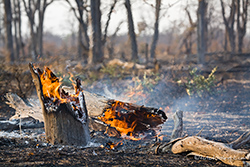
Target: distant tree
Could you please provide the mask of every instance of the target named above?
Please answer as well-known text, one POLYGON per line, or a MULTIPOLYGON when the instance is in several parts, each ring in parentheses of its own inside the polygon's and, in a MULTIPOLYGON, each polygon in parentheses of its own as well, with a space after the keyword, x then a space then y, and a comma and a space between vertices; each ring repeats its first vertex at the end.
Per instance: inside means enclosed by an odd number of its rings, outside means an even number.
POLYGON ((92 28, 93 35, 92 38, 93 42, 92 53, 93 58, 92 59, 94 63, 98 63, 103 61, 104 58, 103 53, 102 37, 101 24, 101 19, 100 0, 91 0, 91 10, 92 28))
POLYGON ((230 11, 230 13, 228 17, 226 17, 225 10, 225 5, 223 1, 224 0, 220 0, 221 4, 223 21, 225 26, 226 35, 225 36, 225 41, 224 50, 227 51, 228 49, 228 39, 230 43, 231 54, 235 52, 235 33, 234 28, 235 20, 236 6, 236 2, 235 0, 231 0, 230 11))
POLYGON ((23 39, 22 34, 22 28, 21 24, 22 26, 21 17, 22 19, 21 14, 21 10, 20 1, 18 0, 14 0, 12 1, 13 3, 13 16, 14 30, 15 34, 14 32, 15 54, 15 58, 20 58, 20 54, 21 54, 23 58, 25 56, 24 47, 23 39))
POLYGON ((238 52, 241 53, 242 53, 243 44, 243 40, 246 33, 246 26, 247 22, 248 10, 249 0, 237 0, 236 4, 237 8, 237 29, 238 45, 238 52))
MULTIPOLYGON (((114 9, 117 2, 117 0, 114 0, 111 6, 108 14, 108 18, 106 22, 104 31, 103 40, 103 44, 104 46, 106 42, 108 29, 111 18, 111 14, 112 14, 114 9)), ((119 26, 121 24, 120 22, 119 26)))
POLYGON ((201 64, 204 64, 205 62, 205 54, 207 50, 207 16, 206 18, 207 12, 207 8, 208 4, 206 0, 199 0, 197 14, 197 52, 199 60, 198 62, 201 64))
POLYGON ((152 41, 150 54, 151 56, 151 58, 155 58, 155 52, 158 39, 159 33, 159 19, 161 4, 161 0, 156 0, 155 12, 155 16, 154 31, 153 39, 152 41))
POLYGON ((132 12, 131 7, 130 0, 125 0, 125 6, 127 10, 128 26, 128 32, 130 39, 132 54, 132 60, 136 62, 137 60, 138 62, 138 49, 137 44, 136 37, 134 29, 134 26, 132 12))
POLYGON ((34 61, 35 60, 36 61, 38 55, 43 56, 43 31, 44 17, 46 9, 54 0, 50 0, 49 2, 46 0, 23 0, 24 8, 25 6, 25 11, 29 21, 31 41, 30 39, 30 53, 34 61), (38 22, 36 25, 35 15, 38 11, 38 22))
MULTIPOLYGON (((84 13, 88 12, 86 8, 86 2, 83 0, 75 0, 76 6, 77 4, 77 9, 74 8, 71 2, 73 1, 66 0, 70 6, 73 11, 74 14, 77 19, 79 24, 78 35, 78 54, 79 58, 83 58, 85 62, 87 62, 89 50, 90 45, 89 43, 90 41, 88 33, 88 17, 85 22, 84 17, 84 13), (84 37, 83 35, 84 32, 84 37)), ((88 14, 85 15, 88 16, 88 14)))
POLYGON ((9 0, 3 0, 4 4, 4 17, 5 33, 5 42, 7 54, 6 57, 6 61, 7 63, 11 63, 14 62, 14 55, 12 35, 12 16, 11 1, 9 0))

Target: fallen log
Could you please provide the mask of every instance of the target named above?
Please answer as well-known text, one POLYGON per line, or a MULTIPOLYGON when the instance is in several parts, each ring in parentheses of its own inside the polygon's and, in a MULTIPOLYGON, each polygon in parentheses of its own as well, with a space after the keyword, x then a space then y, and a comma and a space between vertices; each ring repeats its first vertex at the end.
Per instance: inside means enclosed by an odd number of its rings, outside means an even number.
POLYGON ((76 87, 77 95, 72 97, 72 99, 68 101, 62 102, 55 97, 50 96, 53 91, 56 93, 60 93, 60 91, 64 91, 59 89, 59 80, 47 67, 44 73, 37 68, 36 70, 30 62, 29 66, 36 89, 37 93, 42 109, 45 127, 46 139, 49 142, 53 144, 81 145, 86 145, 90 140, 90 136, 88 126, 88 122, 87 109, 85 103, 84 95, 78 83, 76 87), (50 88, 47 90, 45 89, 47 85, 50 88), (51 92, 46 92, 50 90, 51 92))
POLYGON ((237 166, 243 166, 246 162, 250 160, 250 153, 245 151, 235 150, 229 147, 223 143, 211 141, 197 136, 191 136, 184 139, 178 141, 174 144, 173 145, 171 151, 175 154, 186 152, 191 152, 193 153, 189 155, 194 155, 203 157, 208 158, 219 160, 227 164, 237 166))
MULTIPOLYGON (((58 128, 60 129, 65 128, 65 125, 59 122, 66 122, 71 117, 66 113, 70 113, 74 117, 74 112, 81 112, 76 116, 78 120, 85 115, 87 120, 83 121, 83 125, 90 124, 90 127, 95 130, 105 130, 108 135, 118 137, 125 136, 132 137, 139 136, 139 134, 159 128, 158 126, 166 121, 167 117, 163 111, 156 108, 151 107, 139 106, 135 104, 118 101, 84 91, 82 89, 80 80, 76 80, 75 89, 76 95, 72 96, 65 89, 61 88, 58 79, 49 68, 45 68, 45 73, 39 69, 35 69, 30 63, 30 68, 34 82, 35 83, 39 100, 42 106, 43 116, 45 124, 45 131, 48 139, 53 141, 59 139, 51 139, 55 132, 59 136, 58 128), (50 78, 49 83, 45 82, 46 78, 50 78), (89 115, 91 119, 87 119, 89 115), (55 130, 50 130, 54 128, 55 130)), ((66 128, 69 130, 78 125, 73 125, 66 128)), ((64 132, 64 135, 71 132, 64 132)))
POLYGON ((182 119, 183 113, 178 110, 173 116, 175 123, 172 135, 171 141, 167 143, 157 143, 152 146, 152 150, 155 154, 166 153, 170 151, 175 154, 188 153, 187 156, 194 156, 198 159, 204 159, 208 160, 211 159, 215 160, 219 160, 226 164, 236 166, 250 166, 250 154, 248 151, 236 150, 237 149, 244 144, 250 141, 250 132, 246 132, 233 142, 226 144, 219 142, 209 140, 199 137, 200 132, 195 136, 189 136, 179 137, 182 131, 183 125, 182 119), (179 138, 173 138, 177 136, 179 138))

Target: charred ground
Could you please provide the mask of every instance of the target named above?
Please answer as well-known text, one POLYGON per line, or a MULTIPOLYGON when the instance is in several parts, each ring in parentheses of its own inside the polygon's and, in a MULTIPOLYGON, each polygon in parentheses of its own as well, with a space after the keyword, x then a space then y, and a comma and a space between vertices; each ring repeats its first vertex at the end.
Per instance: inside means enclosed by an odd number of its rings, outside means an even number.
MULTIPOLYGON (((151 145, 155 143, 157 139, 150 139, 139 141, 133 141, 111 138, 100 132, 92 132, 92 146, 87 148, 72 146, 53 145, 47 144, 44 138, 44 128, 38 128, 36 129, 24 129, 22 137, 18 136, 4 135, 0 138, 0 166, 228 166, 218 161, 189 157, 182 155, 176 155, 170 152, 165 154, 156 155, 153 150, 150 150, 151 145), (107 143, 112 142, 116 143, 122 141, 123 145, 119 146, 114 149, 109 148, 107 143)), ((185 88, 178 85, 173 78, 166 75, 153 87, 153 91, 139 103, 146 103, 146 105, 163 108, 169 118, 163 126, 162 130, 162 134, 166 135, 163 142, 169 141, 173 125, 172 115, 176 109, 180 109, 184 111, 184 133, 190 135, 195 135, 204 127, 201 136, 209 139, 226 143, 238 138, 242 133, 250 128, 249 114, 250 106, 249 100, 250 96, 250 83, 237 80, 220 80, 216 82, 215 92, 212 96, 208 94, 202 98, 197 96, 189 97, 186 93, 185 88)), ((114 80, 106 78, 92 82, 91 86, 85 87, 88 91, 103 94, 108 93, 104 91, 107 88, 112 95, 121 97, 125 95, 124 92, 126 85, 131 83, 132 77, 124 77, 126 78, 114 80)), ((1 120, 7 120, 16 112, 12 109, 5 104, 4 94, 2 94, 0 104, 0 113, 1 120)), ((250 145, 245 145, 242 149, 249 149, 250 145)), ((18 134, 18 130, 7 133, 18 134)), ((6 132, 1 131, 0 132, 4 134, 6 132)))

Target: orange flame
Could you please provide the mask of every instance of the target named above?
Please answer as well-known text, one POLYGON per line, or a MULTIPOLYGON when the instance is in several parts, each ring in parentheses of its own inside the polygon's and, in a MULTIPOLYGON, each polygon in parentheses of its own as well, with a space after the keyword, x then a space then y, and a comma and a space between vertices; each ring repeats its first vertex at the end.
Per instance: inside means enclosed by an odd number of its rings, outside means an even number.
POLYGON ((159 115, 149 112, 137 107, 137 108, 128 103, 125 103, 120 101, 116 101, 114 100, 109 108, 105 109, 104 114, 103 116, 98 117, 98 120, 99 119, 112 127, 113 127, 119 132, 122 137, 133 140, 138 140, 142 139, 139 137, 135 137, 135 136, 139 136, 140 133, 149 129, 149 128, 153 128, 160 124, 164 122, 159 115))
MULTIPOLYGON (((43 94, 45 98, 49 98, 53 99, 54 103, 57 99, 58 101, 59 99, 60 103, 65 103, 71 101, 76 101, 78 96, 79 92, 77 94, 73 95, 69 95, 63 94, 62 96, 61 92, 62 90, 60 89, 62 78, 58 79, 48 67, 45 67, 45 69, 43 73, 39 73, 42 86, 43 94)), ((75 88, 75 86, 72 79, 73 75, 71 73, 71 81, 75 88)))

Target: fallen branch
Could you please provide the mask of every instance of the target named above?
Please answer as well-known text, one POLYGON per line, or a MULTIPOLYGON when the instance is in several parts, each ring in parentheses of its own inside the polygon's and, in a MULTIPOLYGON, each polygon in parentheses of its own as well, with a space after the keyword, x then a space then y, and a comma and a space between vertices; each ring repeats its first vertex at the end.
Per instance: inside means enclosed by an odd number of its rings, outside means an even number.
POLYGON ((235 150, 222 143, 218 142, 211 141, 197 136, 191 136, 184 139, 178 141, 174 144, 173 145, 171 151, 175 154, 186 152, 194 152, 196 156, 197 155, 202 155, 200 156, 211 158, 222 161, 226 164, 237 166, 243 166, 249 159, 250 161, 250 156, 249 152, 243 151, 235 150))

